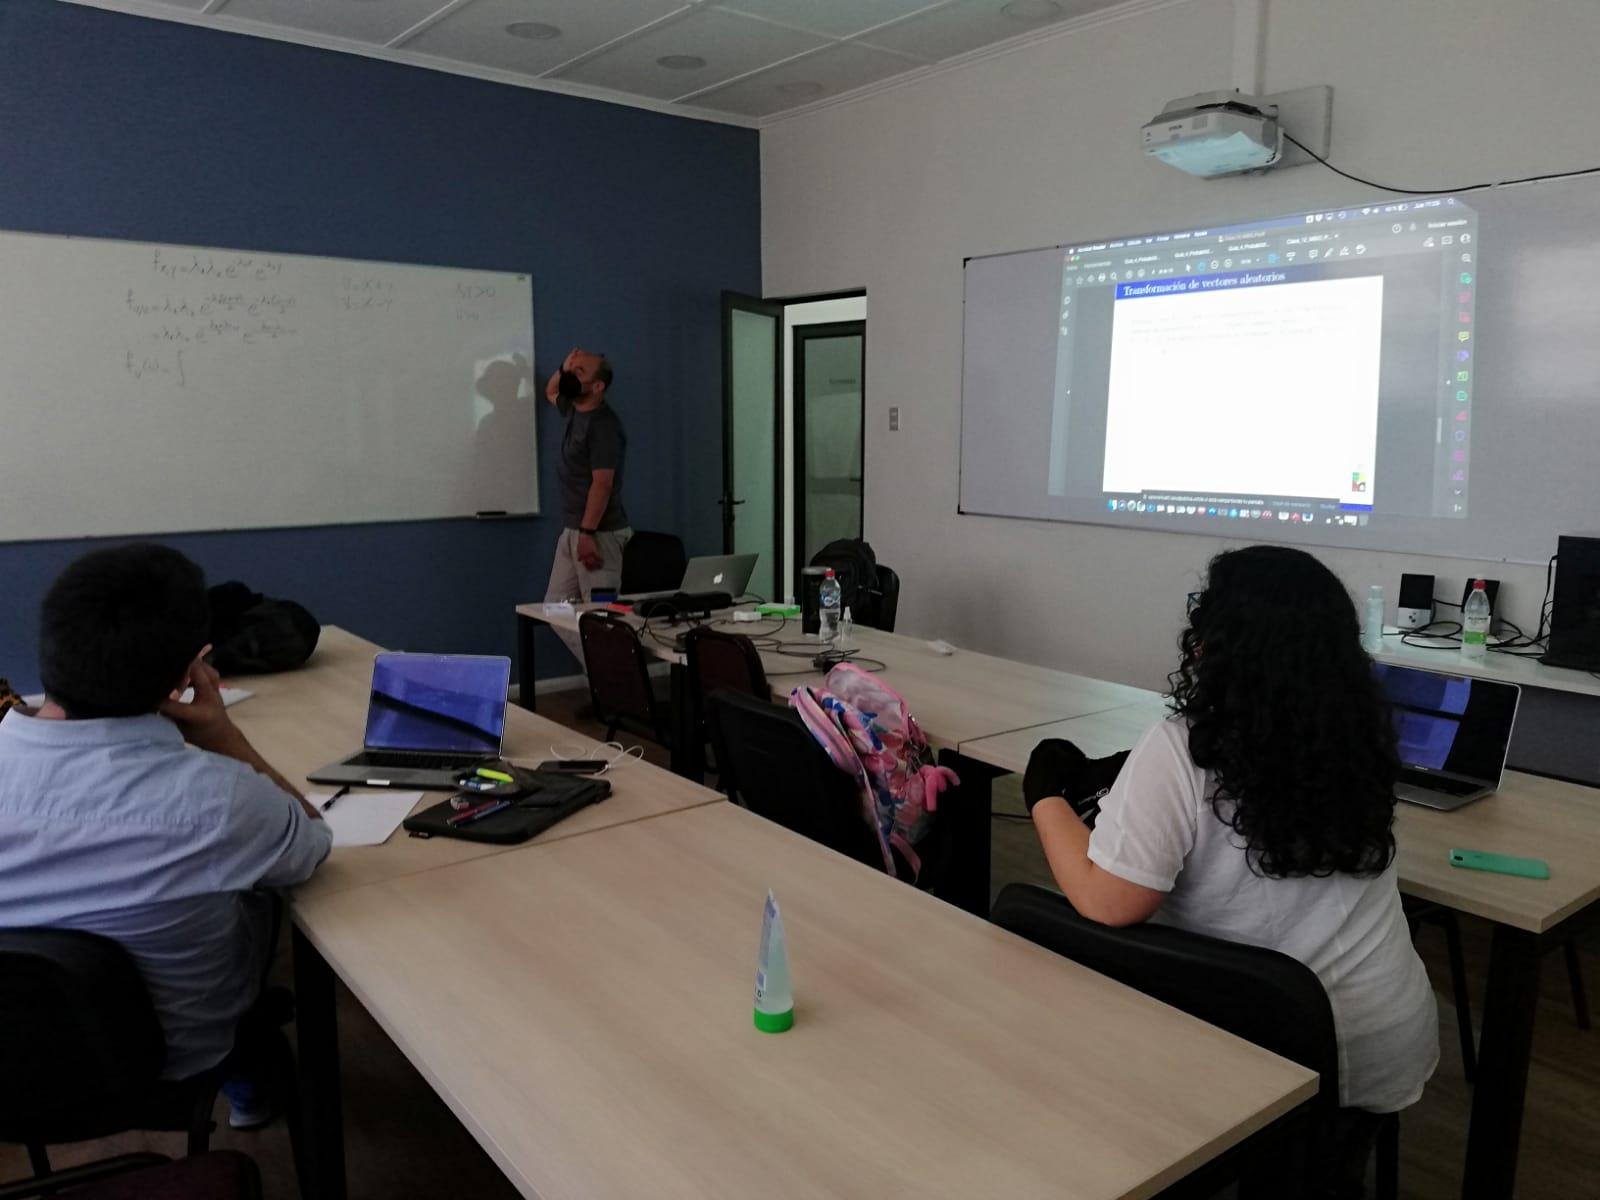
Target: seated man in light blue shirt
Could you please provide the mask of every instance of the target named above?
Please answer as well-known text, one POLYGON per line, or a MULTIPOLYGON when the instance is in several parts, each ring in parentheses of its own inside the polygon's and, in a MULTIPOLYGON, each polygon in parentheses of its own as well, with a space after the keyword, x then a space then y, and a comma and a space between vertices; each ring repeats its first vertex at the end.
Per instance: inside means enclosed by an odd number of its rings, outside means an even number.
POLYGON ((267 890, 304 882, 329 852, 332 837, 317 813, 251 746, 223 709, 216 672, 202 660, 209 627, 207 595, 201 569, 173 549, 146 543, 96 551, 69 565, 47 593, 41 613, 40 672, 48 700, 37 710, 13 710, 0 723, 0 927, 54 927, 87 931, 114 939, 129 951, 141 970, 166 1038, 165 1079, 184 1079, 220 1064, 233 1050, 236 1027, 258 996, 271 948, 273 898, 267 890), (172 698, 192 685, 192 701, 172 698))

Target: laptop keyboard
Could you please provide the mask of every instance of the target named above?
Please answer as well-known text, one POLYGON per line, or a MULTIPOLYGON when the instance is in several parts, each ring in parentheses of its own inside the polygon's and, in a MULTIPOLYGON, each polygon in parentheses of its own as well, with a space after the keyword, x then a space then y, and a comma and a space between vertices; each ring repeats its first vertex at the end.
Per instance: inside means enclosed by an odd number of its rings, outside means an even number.
POLYGON ((1456 796, 1465 795, 1482 789, 1485 784, 1460 780, 1429 774, 1403 771, 1400 776, 1404 782, 1423 789, 1456 796))
POLYGON ((368 751, 347 760, 349 766, 399 768, 422 770, 446 770, 465 766, 480 760, 469 756, 436 754, 372 752, 368 751))

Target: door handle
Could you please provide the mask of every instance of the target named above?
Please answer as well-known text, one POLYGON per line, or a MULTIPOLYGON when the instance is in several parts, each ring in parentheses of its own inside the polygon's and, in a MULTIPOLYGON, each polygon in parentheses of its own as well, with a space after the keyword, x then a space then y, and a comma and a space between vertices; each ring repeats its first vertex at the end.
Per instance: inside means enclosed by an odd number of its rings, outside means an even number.
POLYGON ((729 497, 723 497, 718 500, 719 505, 726 507, 743 505, 747 501, 733 499, 729 497))

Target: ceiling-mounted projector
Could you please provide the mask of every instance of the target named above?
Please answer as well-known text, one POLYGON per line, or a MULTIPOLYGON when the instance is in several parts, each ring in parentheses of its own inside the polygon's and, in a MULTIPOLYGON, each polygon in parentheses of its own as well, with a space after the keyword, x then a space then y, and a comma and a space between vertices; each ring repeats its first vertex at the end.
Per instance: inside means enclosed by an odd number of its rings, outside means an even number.
POLYGON ((1169 102, 1157 117, 1142 127, 1142 143, 1146 153, 1190 174, 1207 178, 1268 169, 1281 159, 1283 140, 1276 106, 1233 90, 1204 93, 1169 102))

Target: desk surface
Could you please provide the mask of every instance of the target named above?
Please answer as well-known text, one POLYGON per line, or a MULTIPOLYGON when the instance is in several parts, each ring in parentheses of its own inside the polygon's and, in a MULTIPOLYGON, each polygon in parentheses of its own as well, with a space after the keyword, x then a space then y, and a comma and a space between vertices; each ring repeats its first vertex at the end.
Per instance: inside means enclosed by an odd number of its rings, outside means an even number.
MULTIPOLYGON (((311 662, 299 670, 242 681, 256 694, 229 711, 238 725, 265 759, 292 781, 311 791, 306 774, 362 747, 373 657, 381 648, 339 628, 326 627, 311 662)), ((296 900, 517 848, 444 838, 415 839, 398 830, 382 847, 338 847, 310 880, 295 891, 296 900)), ((631 760, 608 773, 615 791, 605 801, 574 814, 534 840, 536 844, 723 799, 716 792, 645 763, 631 760)), ((584 741, 571 730, 513 705, 508 706, 505 752, 508 758, 531 765, 550 757, 551 745, 584 741)), ((437 803, 445 793, 427 792, 419 808, 437 803)), ((359 803, 360 789, 340 804, 359 803)))
MULTIPOLYGON (((885 663, 884 679, 905 696, 918 723, 937 748, 954 748, 966 740, 1123 706, 1150 697, 1146 690, 961 649, 948 656, 935 653, 924 640, 857 627, 852 638, 862 655, 885 663)), ((797 686, 820 684, 823 675, 810 669, 808 658, 767 652, 762 657, 774 693, 781 696, 797 686)), ((577 614, 547 615, 543 603, 518 606, 517 614, 569 630, 577 629, 577 614)), ((652 657, 679 663, 683 658, 668 644, 647 635, 642 642, 652 657)), ((771 633, 776 623, 764 622, 745 627, 730 623, 717 626, 734 632, 771 633)), ((795 644, 804 640, 797 621, 790 621, 778 636, 795 644)))
POLYGON ((1449 814, 1403 803, 1397 806, 1396 826, 1401 886, 1406 893, 1525 931, 1542 933, 1600 898, 1600 790, 1508 770, 1499 793, 1449 814), (1549 880, 1533 880, 1451 867, 1447 857, 1453 847, 1545 859, 1552 873, 1549 880))
POLYGON ((1490 652, 1478 659, 1462 658, 1458 644, 1440 644, 1448 648, 1404 644, 1398 636, 1391 634, 1384 637, 1382 649, 1376 657, 1378 661, 1565 692, 1600 697, 1600 679, 1586 671, 1546 666, 1538 662, 1537 658, 1490 652))
POLYGON ((886 1196, 1145 1197, 1314 1094, 1316 1076, 730 805, 714 805, 306 901, 294 917, 318 949, 526 1197, 886 1196), (776 1037, 752 1029, 751 998, 762 901, 770 885, 782 904, 797 998, 796 1028, 776 1037))
MULTIPOLYGON (((1600 898, 1600 790, 1517 772, 1506 772, 1500 793, 1449 814, 1403 803, 1396 806, 1399 875, 1401 891, 1532 933, 1543 932, 1600 898), (1488 850, 1498 853, 1545 859, 1551 866, 1551 879, 1542 881, 1452 868, 1447 858, 1452 848, 1488 850)), ((1071 739, 1093 758, 1131 747, 1144 730, 1165 716, 1164 704, 1147 702, 1088 716, 963 743, 961 753, 1004 770, 1022 771, 1035 744, 1047 737, 1071 739)))

